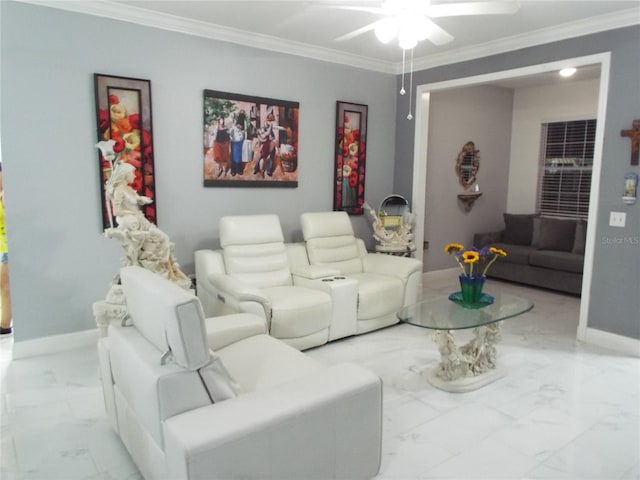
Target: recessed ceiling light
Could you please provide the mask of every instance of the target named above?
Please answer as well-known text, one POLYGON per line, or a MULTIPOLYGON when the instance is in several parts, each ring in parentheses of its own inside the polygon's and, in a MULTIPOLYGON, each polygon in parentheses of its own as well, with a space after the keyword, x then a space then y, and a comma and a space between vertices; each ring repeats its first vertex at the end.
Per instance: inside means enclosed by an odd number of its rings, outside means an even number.
POLYGON ((569 77, 575 74, 577 70, 577 69, 572 67, 570 68, 565 68, 561 70, 560 70, 559 74, 563 77, 569 77))

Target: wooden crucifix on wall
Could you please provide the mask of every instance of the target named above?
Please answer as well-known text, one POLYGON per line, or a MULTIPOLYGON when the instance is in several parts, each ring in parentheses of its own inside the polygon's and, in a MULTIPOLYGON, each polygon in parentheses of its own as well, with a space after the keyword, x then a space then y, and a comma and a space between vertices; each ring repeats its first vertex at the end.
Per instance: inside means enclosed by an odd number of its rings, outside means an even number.
POLYGON ((639 163, 640 137, 640 120, 633 120, 632 124, 632 128, 629 130, 621 130, 621 136, 625 137, 629 137, 631 141, 631 165, 636 167, 639 163))

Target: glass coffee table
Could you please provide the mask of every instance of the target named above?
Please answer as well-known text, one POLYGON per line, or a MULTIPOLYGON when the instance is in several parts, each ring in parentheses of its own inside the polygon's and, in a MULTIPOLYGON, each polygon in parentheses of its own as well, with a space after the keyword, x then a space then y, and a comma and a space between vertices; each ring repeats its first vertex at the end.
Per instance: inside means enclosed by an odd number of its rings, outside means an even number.
POLYGON ((506 293, 495 294, 493 304, 481 308, 473 309, 464 308, 445 297, 425 300, 408 307, 403 312, 401 321, 416 326, 433 330, 432 338, 436 343, 441 356, 441 361, 436 367, 426 373, 427 379, 434 386, 442 390, 459 393, 475 390, 503 377, 507 370, 497 365, 495 344, 500 340, 500 332, 503 321, 525 313, 533 308, 533 303, 527 299, 506 293), (466 344, 459 347, 454 342, 454 330, 473 329, 473 338, 466 344))

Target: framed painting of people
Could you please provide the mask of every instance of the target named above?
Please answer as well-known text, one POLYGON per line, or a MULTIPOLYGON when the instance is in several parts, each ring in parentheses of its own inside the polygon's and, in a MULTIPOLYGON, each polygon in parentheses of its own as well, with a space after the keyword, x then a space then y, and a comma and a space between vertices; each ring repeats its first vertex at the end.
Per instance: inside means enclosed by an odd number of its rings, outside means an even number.
POLYGON ((116 167, 122 163, 129 163, 134 167, 131 187, 141 196, 148 198, 151 202, 141 207, 141 211, 150 222, 156 224, 156 208, 155 177, 151 99, 151 82, 148 80, 98 74, 94 74, 97 127, 98 154, 99 164, 103 229, 115 226, 115 220, 108 201, 105 195, 107 183, 116 167))
POLYGON ((205 187, 285 187, 294 188, 298 186, 299 157, 298 152, 298 126, 299 106, 298 102, 209 90, 205 90, 203 102, 203 174, 205 187))
POLYGON ((366 144, 368 107, 364 105, 337 101, 336 127, 335 162, 334 191, 334 211, 345 211, 351 215, 360 215, 364 213, 364 198, 366 163, 366 144))

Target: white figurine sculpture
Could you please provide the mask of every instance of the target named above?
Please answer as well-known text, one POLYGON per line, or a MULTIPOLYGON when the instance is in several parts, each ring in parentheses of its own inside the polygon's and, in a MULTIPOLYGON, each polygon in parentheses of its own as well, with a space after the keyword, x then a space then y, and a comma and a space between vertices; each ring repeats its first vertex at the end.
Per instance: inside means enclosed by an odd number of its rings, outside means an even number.
POLYGON ((144 217, 139 207, 153 202, 147 197, 138 195, 129 185, 135 178, 134 172, 135 168, 129 163, 120 163, 116 168, 108 182, 106 189, 107 199, 111 202, 118 227, 105 229, 106 237, 117 239, 122 245, 126 252, 126 256, 123 260, 123 266, 139 265, 172 281, 187 289, 191 287, 191 281, 179 268, 173 254, 173 245, 166 234, 144 217))
POLYGON ((391 229, 385 228, 382 219, 368 203, 364 203, 363 207, 368 214, 372 221, 374 239, 376 240, 381 247, 400 250, 413 251, 415 248, 413 241, 414 236, 412 230, 415 219, 415 215, 409 212, 404 215, 401 224, 395 229, 391 229))
MULTIPOLYGON (((126 253, 122 260, 123 266, 137 265, 156 273, 174 282, 186 290, 191 289, 191 280, 180 270, 173 253, 174 246, 167 235, 143 215, 140 207, 153 201, 147 197, 138 195, 129 185, 135 178, 135 167, 127 163, 117 163, 110 178, 107 182, 105 192, 109 215, 111 215, 111 206, 118 226, 105 229, 104 233, 106 237, 115 239, 120 242, 126 253)), ((111 322, 121 322, 127 315, 124 296, 117 276, 112 282, 105 300, 94 303, 93 311, 102 336, 106 336, 108 327, 111 322)))

